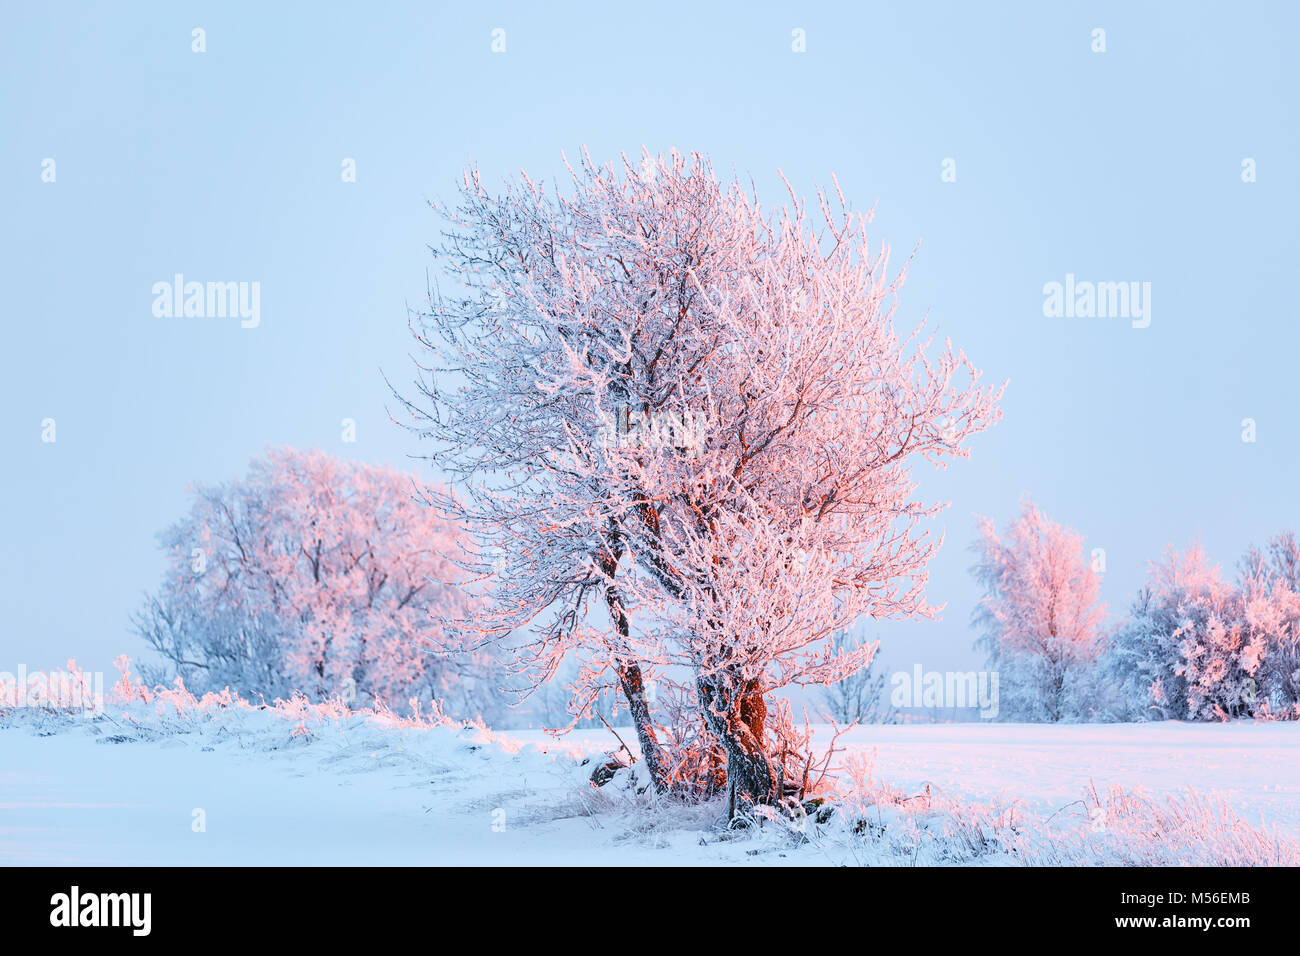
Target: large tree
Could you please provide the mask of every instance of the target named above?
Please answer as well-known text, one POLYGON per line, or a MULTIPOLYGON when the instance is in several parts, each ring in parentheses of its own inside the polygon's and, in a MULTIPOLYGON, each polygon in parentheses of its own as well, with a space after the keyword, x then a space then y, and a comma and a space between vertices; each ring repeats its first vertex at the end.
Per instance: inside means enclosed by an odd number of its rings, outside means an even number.
POLYGON ((783 768, 775 758, 767 696, 782 685, 833 682, 868 665, 873 647, 833 647, 832 637, 861 619, 931 614, 923 595, 927 562, 939 544, 925 525, 941 506, 915 501, 910 466, 967 456, 966 439, 995 421, 998 390, 978 385, 978 371, 950 345, 934 353, 921 328, 901 337, 892 326, 900 275, 888 276, 887 254, 866 244, 867 218, 818 193, 820 227, 814 227, 801 200, 769 213, 736 183, 720 183, 702 156, 645 157, 640 166, 596 166, 585 154, 566 196, 524 177, 493 197, 470 169, 437 255, 454 289, 432 292, 430 308, 417 316, 416 335, 429 354, 416 399, 402 402, 415 428, 436 443, 432 458, 454 478, 456 492, 445 500, 475 536, 490 603, 470 628, 486 640, 516 636, 518 658, 534 682, 548 678, 570 651, 585 661, 574 686, 573 713, 584 714, 600 691, 614 683, 623 690, 652 779, 665 788, 679 761, 662 745, 645 685, 688 677, 704 720, 725 751, 733 810, 781 796, 783 768))

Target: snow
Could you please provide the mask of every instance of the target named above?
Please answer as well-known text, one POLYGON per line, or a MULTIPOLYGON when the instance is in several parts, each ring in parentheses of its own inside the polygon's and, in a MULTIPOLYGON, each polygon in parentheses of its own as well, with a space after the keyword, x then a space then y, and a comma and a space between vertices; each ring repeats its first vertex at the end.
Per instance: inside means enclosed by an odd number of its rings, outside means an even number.
POLYGON ((914 801, 929 785, 934 806, 920 815, 872 797, 872 837, 851 839, 813 824, 797 833, 784 823, 727 832, 720 805, 664 806, 637 792, 634 770, 597 791, 580 759, 616 746, 604 732, 583 731, 557 742, 540 731, 494 733, 480 728, 408 725, 360 714, 288 720, 273 711, 253 709, 158 722, 11 713, 0 717, 0 862, 8 864, 353 865, 376 864, 655 864, 897 862, 903 846, 926 862, 1003 863, 1015 860, 1004 846, 974 855, 953 842, 991 832, 983 823, 969 829, 966 806, 1014 807, 1019 819, 1078 828, 1089 820, 1081 801, 1091 784, 1103 795, 1114 785, 1155 793, 1217 793, 1249 825, 1273 829, 1283 840, 1300 840, 1300 723, 1049 725, 985 724, 893 725, 856 728, 840 740, 850 752, 873 759, 872 775, 914 801))
POLYGON ((843 739, 855 748, 877 748, 876 775, 913 792, 928 781, 961 796, 983 799, 1002 794, 1050 813, 1070 800, 1078 800, 1092 782, 1100 792, 1114 785, 1170 793, 1188 789, 1220 793, 1247 822, 1273 824, 1300 839, 1300 722, 1187 723, 1169 722, 1067 725, 988 723, 893 725, 856 728, 843 739))

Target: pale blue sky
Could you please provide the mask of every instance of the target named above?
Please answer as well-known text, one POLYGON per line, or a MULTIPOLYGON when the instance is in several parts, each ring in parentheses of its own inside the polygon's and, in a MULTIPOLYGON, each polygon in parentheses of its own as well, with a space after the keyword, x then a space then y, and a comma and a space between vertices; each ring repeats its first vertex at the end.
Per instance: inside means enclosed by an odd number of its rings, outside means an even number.
POLYGON ((882 628, 889 665, 972 666, 967 616, 976 594, 966 574, 973 511, 1008 518, 1023 491, 1107 552, 1106 598, 1121 611, 1164 545, 1199 538, 1224 565, 1277 528, 1298 526, 1295 267, 1300 200, 1296 4, 651 3, 312 5, 308 4, 9 4, 0 33, 0 177, 4 214, 0 262, 7 308, 0 393, 5 492, 0 498, 0 670, 57 666, 71 655, 100 670, 119 652, 141 653, 126 618, 163 569, 153 534, 183 511, 187 481, 230 478, 268 443, 288 443, 397 464, 420 447, 387 419, 381 370, 407 381, 406 303, 421 298, 437 223, 423 201, 450 194, 460 166, 472 156, 490 183, 520 168, 549 179, 584 142, 598 159, 674 148, 707 152, 718 168, 752 176, 768 203, 781 199, 777 167, 803 192, 835 175, 856 206, 878 204, 875 234, 903 257, 922 240, 899 315, 908 323, 926 313, 995 380, 1010 379, 1001 425, 975 442, 973 459, 923 479, 926 493, 952 500, 946 548, 932 567, 931 598, 950 603, 943 623, 882 628), (180 272, 189 279, 261 282, 261 326, 245 331, 232 319, 154 318, 151 286, 180 272), (1134 330, 1125 319, 1044 319, 1042 286, 1070 274, 1086 280, 1151 282, 1152 325, 1134 330), (357 420, 357 444, 341 442, 342 418, 357 420), (191 53, 192 28, 206 29, 207 53, 191 53), (340 182, 342 160, 356 159, 357 183, 340 182), (41 421, 57 420, 57 442, 41 443, 41 421), (1258 182, 1241 182, 1244 157, 1256 159, 1258 182), (1245 417, 1257 420, 1258 441, 1240 441, 1245 417), (506 53, 491 53, 492 29, 505 29, 506 53), (807 52, 791 52, 793 29, 806 30, 807 52), (941 163, 955 158, 957 182, 941 182, 941 163), (1106 29, 1106 53, 1091 52, 1095 27, 1106 29), (43 159, 56 160, 56 182, 41 182, 43 159))

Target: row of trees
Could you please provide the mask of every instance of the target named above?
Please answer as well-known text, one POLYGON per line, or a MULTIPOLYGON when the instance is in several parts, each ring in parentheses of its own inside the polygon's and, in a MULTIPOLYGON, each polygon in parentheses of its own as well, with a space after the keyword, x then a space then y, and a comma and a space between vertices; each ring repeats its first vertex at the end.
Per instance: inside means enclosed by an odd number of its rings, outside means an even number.
MULTIPOLYGON (((674 155, 616 168, 581 159, 566 195, 524 177, 496 196, 468 169, 436 252, 450 291, 431 289, 428 309, 412 316, 421 372, 398 408, 452 485, 420 487, 399 473, 288 450, 273 451, 237 483, 197 489, 193 513, 165 534, 170 578, 137 619, 138 628, 190 684, 280 696, 293 690, 400 702, 433 695, 463 712, 490 713, 499 687, 525 697, 565 672, 570 723, 613 718, 612 706, 625 707, 655 787, 693 792, 725 777, 733 810, 782 798, 807 762, 787 712, 772 712, 773 692, 792 685, 830 685, 832 706, 858 717, 881 681, 868 670, 876 644, 841 638, 861 620, 931 615, 924 593, 928 561, 939 545, 926 526, 940 506, 915 500, 911 466, 967 456, 966 441, 996 421, 999 390, 978 385, 979 372, 949 344, 937 352, 920 328, 900 337, 892 321, 902 273, 889 277, 886 252, 868 248, 865 216, 847 210, 842 196, 818 194, 816 226, 799 198, 770 214, 736 183, 720 183, 703 157, 674 155)), ((1298 697, 1296 538, 1284 534, 1245 558, 1236 581, 1226 582, 1198 549, 1165 556, 1120 627, 1108 626, 1098 578, 1078 534, 1050 521, 1030 502, 1002 534, 982 518, 974 573, 986 591, 974 617, 1002 690, 1001 713, 1020 719, 1157 716, 1207 718, 1294 710, 1298 697)))
MULTIPOLYGON (((997 421, 1000 394, 949 341, 938 349, 921 326, 900 336, 892 320, 905 269, 890 277, 887 252, 867 244, 868 216, 850 211, 840 193, 818 193, 814 217, 799 197, 769 213, 736 182, 721 183, 703 157, 678 155, 599 167, 584 154, 566 194, 525 177, 493 195, 469 168, 435 249, 448 289, 430 288, 428 309, 411 315, 419 369, 412 388, 394 391, 399 419, 423 439, 450 487, 420 485, 399 472, 281 448, 256 461, 246 479, 196 490, 192 513, 163 535, 170 571, 135 621, 140 632, 191 687, 285 696, 294 691, 390 703, 437 696, 454 712, 490 717, 503 692, 524 698, 566 673, 568 722, 606 721, 625 708, 651 781, 660 792, 711 793, 725 786, 733 814, 801 792, 808 782, 808 740, 772 695, 790 685, 839 685, 845 714, 870 697, 875 643, 841 638, 861 620, 932 616, 925 594, 928 562, 940 544, 928 527, 942 505, 917 500, 911 468, 969 456, 968 440, 997 421)), ((1003 536, 982 520, 975 573, 987 591, 974 617, 1005 692, 1002 714, 1049 721, 1097 715, 1211 717, 1297 707, 1296 539, 1279 536, 1227 585, 1196 550, 1158 564, 1125 626, 1108 631, 1095 571, 1083 557, 1081 538, 1027 506, 1003 536)))
POLYGON ((412 330, 423 353, 413 394, 398 397, 408 425, 432 444, 431 459, 453 483, 414 491, 398 473, 282 450, 256 462, 248 479, 197 491, 193 513, 165 534, 170 576, 137 620, 138 629, 187 682, 276 695, 357 690, 376 699, 468 695, 474 677, 529 694, 569 667, 570 721, 603 719, 602 708, 621 701, 634 725, 643 763, 657 790, 697 794, 725 784, 733 813, 798 792, 808 783, 808 740, 770 695, 789 685, 832 685, 868 668, 876 644, 835 640, 860 620, 931 615, 924 593, 928 561, 940 544, 926 526, 942 505, 915 500, 911 466, 967 457, 966 441, 995 422, 1001 389, 980 386, 978 370, 949 343, 936 350, 920 326, 900 337, 892 322, 902 271, 890 278, 887 251, 867 246, 867 216, 849 210, 842 195, 817 194, 817 225, 791 190, 791 205, 769 213, 736 182, 722 183, 699 154, 596 167, 585 153, 566 196, 524 177, 493 196, 468 169, 454 210, 437 207, 446 224, 438 256, 451 291, 430 290, 430 308, 413 316, 412 330))
POLYGON ((1047 519, 1029 499, 1001 537, 989 519, 979 519, 973 573, 985 592, 972 617, 991 668, 1000 671, 1002 717, 1015 720, 1111 719, 1219 719, 1257 715, 1300 717, 1300 543, 1293 532, 1278 533, 1263 549, 1250 549, 1238 564, 1236 578, 1228 581, 1197 545, 1183 552, 1170 549, 1151 569, 1125 620, 1111 625, 1099 597, 1100 572, 1086 556, 1081 535, 1047 519))

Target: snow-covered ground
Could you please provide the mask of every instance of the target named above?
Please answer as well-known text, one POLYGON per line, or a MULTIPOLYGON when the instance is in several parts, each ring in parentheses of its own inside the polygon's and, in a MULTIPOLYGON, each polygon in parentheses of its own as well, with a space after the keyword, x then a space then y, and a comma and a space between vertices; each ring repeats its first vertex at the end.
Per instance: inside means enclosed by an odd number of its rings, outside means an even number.
POLYGON ((720 805, 658 805, 623 774, 603 790, 590 786, 582 758, 617 746, 604 732, 583 731, 557 742, 540 732, 498 733, 444 726, 416 727, 363 715, 290 717, 273 711, 246 709, 209 715, 130 720, 121 715, 78 719, 11 712, 0 718, 0 862, 11 864, 666 864, 738 862, 752 864, 1115 862, 1107 841, 1127 841, 1134 828, 1117 819, 1107 791, 1148 792, 1160 826, 1176 832, 1163 846, 1118 862, 1181 862, 1192 847, 1225 839, 1236 858, 1289 862, 1300 833, 1300 723, 1175 724, 1065 726, 965 724, 860 727, 842 738, 841 808, 831 821, 774 821, 739 832, 724 827, 720 805), (1190 787, 1202 794, 1170 824, 1164 795, 1185 793, 1190 787), (1226 822, 1235 813, 1247 827, 1226 822))

